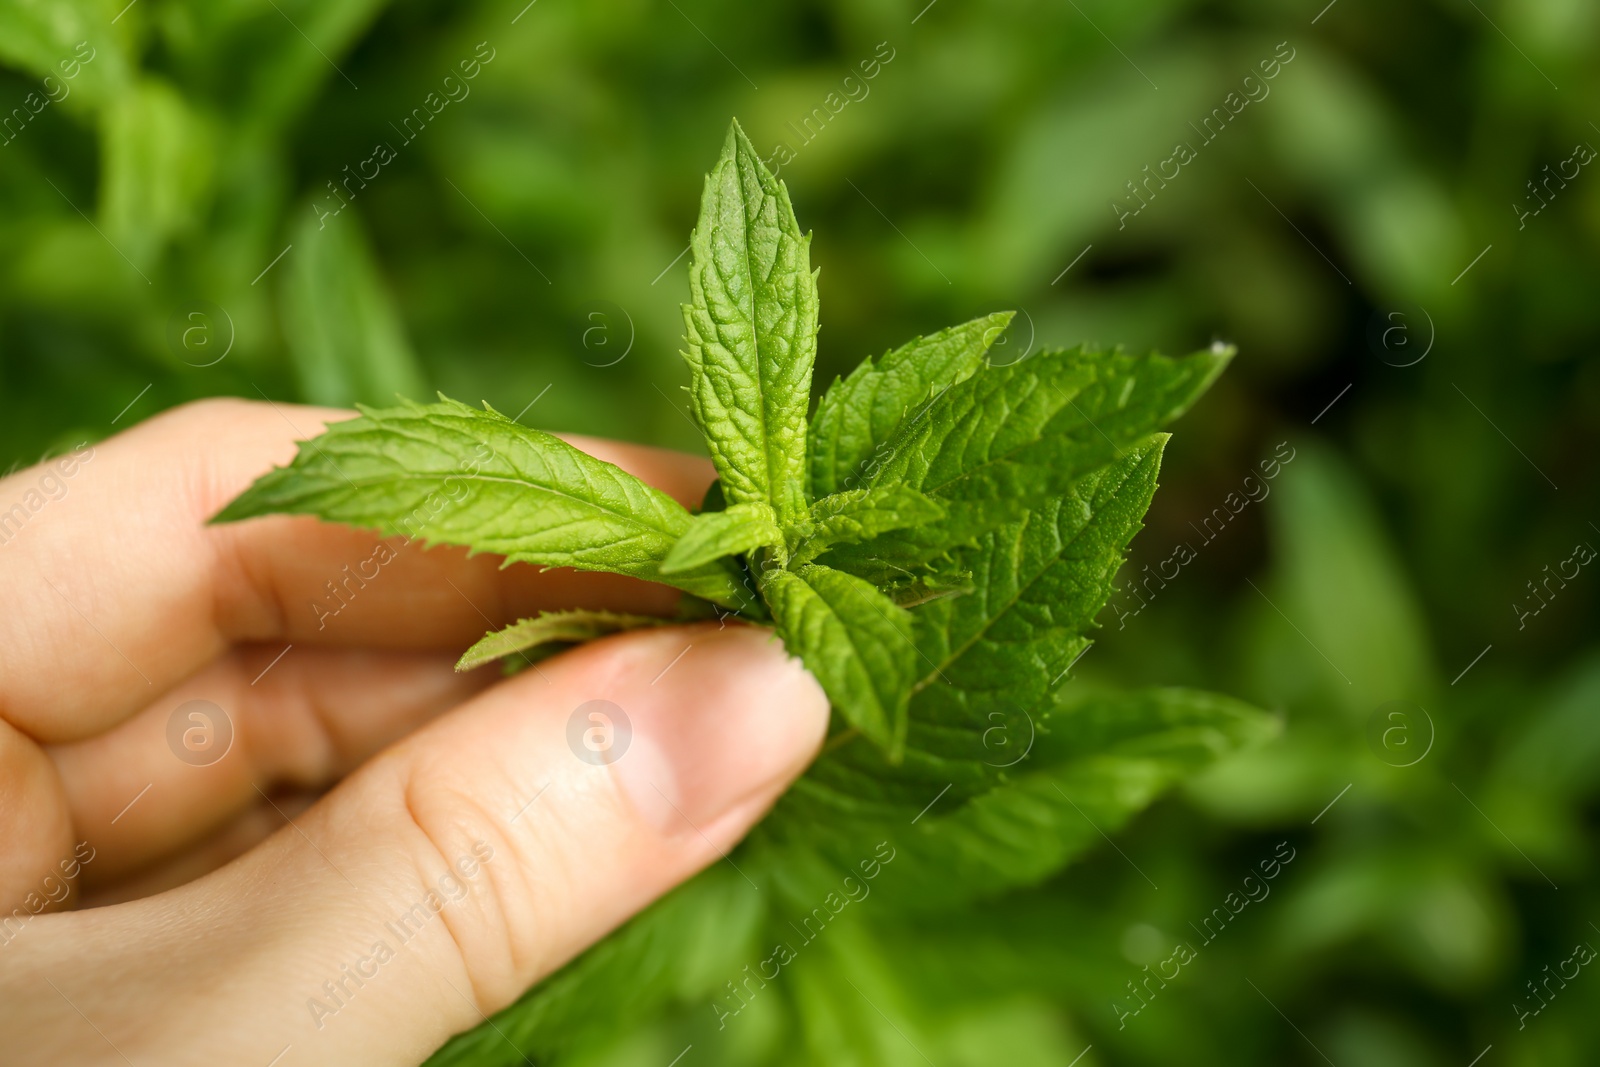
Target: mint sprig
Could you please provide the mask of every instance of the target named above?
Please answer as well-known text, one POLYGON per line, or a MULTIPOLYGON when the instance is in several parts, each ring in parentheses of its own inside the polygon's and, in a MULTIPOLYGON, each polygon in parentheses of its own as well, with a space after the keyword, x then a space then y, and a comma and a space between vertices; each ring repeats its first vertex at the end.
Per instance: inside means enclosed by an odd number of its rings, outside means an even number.
MULTIPOLYGON (((987 352, 1010 321, 1010 313, 993 314, 907 343, 834 382, 807 423, 818 322, 817 278, 788 196, 735 122, 705 186, 690 272, 692 301, 684 309, 691 406, 717 469, 724 507, 694 516, 664 494, 548 434, 454 401, 370 409, 305 444, 291 465, 264 476, 216 517, 223 522, 274 512, 304 513, 541 565, 611 571, 671 585, 741 616, 768 622, 822 683, 839 717, 896 762, 902 757, 914 687, 952 684, 940 669, 928 674, 926 647, 941 642, 911 611, 969 588, 979 602, 991 595, 980 558, 985 539, 1011 525, 1035 523, 1072 501, 1086 522, 1120 521, 1119 535, 1072 557, 1078 575, 1113 571, 1153 487, 1163 425, 1186 409, 1222 370, 1233 352, 1218 348, 1179 360, 1077 349, 1042 352, 1009 366, 985 366, 987 352), (1133 457, 1143 464, 1140 485, 1102 498, 1088 490, 1133 457)), ((464 664, 522 646, 510 636, 480 644, 464 664)), ((1072 647, 1103 599, 1073 615, 1077 628, 1058 647, 1072 647)), ((929 620, 961 609, 929 609, 929 620)), ((520 633, 540 632, 526 619, 520 633)))
MULTIPOLYGON (((697 515, 620 469, 496 413, 449 401, 369 410, 304 443, 292 464, 263 476, 214 521, 295 512, 542 565, 609 571, 673 585, 688 595, 682 617, 732 616, 769 624, 823 686, 836 714, 823 753, 742 846, 739 879, 716 867, 679 889, 479 1029, 451 1041, 431 1064, 520 1063, 520 1047, 560 1056, 613 1029, 618 993, 642 1013, 717 995, 717 980, 738 971, 751 944, 789 937, 781 921, 831 892, 839 872, 895 842, 904 879, 880 890, 901 912, 951 909, 1046 877, 1174 782, 1272 731, 1272 720, 1235 700, 1174 689, 1122 694, 1064 687, 1153 496, 1169 424, 1201 396, 1234 355, 1222 345, 1180 359, 1083 348, 1042 351, 1002 367, 987 359, 1011 314, 992 314, 909 342, 833 381, 808 421, 818 322, 817 277, 789 198, 735 122, 704 187, 684 312, 691 409, 719 474, 697 515), (686 968, 679 960, 698 951, 714 961, 686 968)), ((522 620, 479 641, 461 660, 463 670, 512 654, 522 659, 663 619, 569 610, 522 620)), ((820 988, 795 994, 794 1019, 809 1043, 827 1028, 810 1016, 820 988)))

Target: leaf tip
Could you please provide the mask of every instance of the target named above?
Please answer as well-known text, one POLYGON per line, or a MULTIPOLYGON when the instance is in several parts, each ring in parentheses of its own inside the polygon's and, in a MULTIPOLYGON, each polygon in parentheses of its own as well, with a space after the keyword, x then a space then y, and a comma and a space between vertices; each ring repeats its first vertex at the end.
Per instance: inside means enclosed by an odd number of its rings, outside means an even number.
POLYGON ((205 526, 217 526, 261 516, 268 513, 261 503, 261 489, 269 480, 275 478, 284 468, 275 468, 257 478, 253 483, 237 495, 214 514, 205 520, 205 526))
POLYGON ((209 526, 217 526, 241 520, 247 516, 238 512, 235 508, 243 498, 242 494, 205 520, 204 525, 209 526))
POLYGON ((695 561, 689 557, 687 551, 679 551, 682 544, 681 538, 657 566, 658 573, 664 576, 673 576, 694 568, 695 561))
POLYGON ((1197 354, 1208 361, 1210 365, 1200 392, 1208 389, 1238 354, 1237 345, 1216 338, 1208 348, 1197 354))

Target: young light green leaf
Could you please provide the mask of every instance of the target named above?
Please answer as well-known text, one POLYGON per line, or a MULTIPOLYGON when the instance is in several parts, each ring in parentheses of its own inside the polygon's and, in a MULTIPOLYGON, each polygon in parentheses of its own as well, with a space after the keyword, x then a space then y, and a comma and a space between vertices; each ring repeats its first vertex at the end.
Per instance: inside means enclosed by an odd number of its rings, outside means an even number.
POLYGON ((944 507, 933 499, 906 486, 888 485, 839 492, 814 503, 804 521, 790 528, 790 565, 795 566, 810 561, 834 545, 867 541, 887 531, 937 522, 944 516, 944 507))
POLYGON ((807 502, 806 421, 818 323, 817 281, 809 265, 809 235, 800 233, 786 188, 768 170, 736 121, 731 127, 721 157, 706 180, 699 221, 692 236, 691 303, 684 307, 692 411, 705 436, 729 502, 768 502, 783 522, 801 515, 807 502))
POLYGON ((694 517, 689 527, 674 545, 661 566, 661 574, 676 574, 695 569, 725 557, 749 552, 761 546, 782 545, 784 537, 771 506, 763 502, 746 502, 732 505, 721 511, 706 512, 694 517))
POLYGON ((876 360, 867 359, 842 380, 836 379, 820 402, 812 422, 810 436, 811 490, 819 497, 861 485, 870 478, 872 463, 881 445, 886 444, 909 411, 926 402, 931 395, 977 372, 991 346, 1004 331, 1015 313, 1002 311, 913 340, 876 360))
POLYGON ((607 571, 667 583, 730 608, 750 603, 739 569, 726 562, 671 576, 661 575, 658 565, 692 521, 688 512, 671 498, 610 463, 596 459, 548 433, 525 427, 497 413, 446 400, 429 406, 410 402, 388 409, 363 408, 359 418, 333 423, 321 436, 302 443, 292 465, 266 473, 211 521, 224 523, 272 513, 306 514, 433 543, 449 543, 542 566, 607 571))
POLYGON ((904 745, 907 726, 906 705, 918 667, 910 615, 865 580, 810 563, 795 570, 772 569, 762 577, 761 588, 784 644, 817 678, 838 713, 884 751, 891 762, 897 761, 904 745))
POLYGON ((526 618, 486 635, 464 653, 456 665, 456 670, 465 671, 507 656, 525 652, 550 643, 577 643, 628 630, 671 624, 673 620, 656 617, 587 610, 567 610, 542 613, 536 617, 526 618))

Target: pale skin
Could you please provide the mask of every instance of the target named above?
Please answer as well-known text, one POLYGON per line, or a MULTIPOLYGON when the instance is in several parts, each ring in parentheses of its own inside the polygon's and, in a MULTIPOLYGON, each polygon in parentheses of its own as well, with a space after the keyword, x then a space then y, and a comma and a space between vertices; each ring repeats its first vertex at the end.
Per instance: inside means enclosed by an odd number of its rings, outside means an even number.
MULTIPOLYGON (((731 849, 816 753, 827 724, 823 693, 766 629, 714 623, 622 634, 560 655, 507 680, 493 667, 457 674, 454 659, 486 630, 545 609, 583 606, 668 616, 677 593, 610 575, 547 571, 389 539, 397 555, 332 618, 318 619, 329 581, 375 553, 378 535, 295 516, 208 527, 203 520, 344 411, 210 400, 173 410, 105 441, 0 550, 0 1034, 18 1062, 92 1064, 419 1064, 451 1035, 477 1025, 656 898, 731 849), (628 751, 609 765, 580 760, 568 745, 568 722, 579 705, 602 698, 624 709, 633 730, 628 751), (177 758, 168 740, 169 719, 187 700, 209 700, 226 713, 235 735, 225 755, 203 766, 177 758)), ((713 477, 705 460, 637 446, 573 437, 574 444, 693 504, 713 477)), ((41 467, 0 479, 0 511, 38 485, 41 467)))

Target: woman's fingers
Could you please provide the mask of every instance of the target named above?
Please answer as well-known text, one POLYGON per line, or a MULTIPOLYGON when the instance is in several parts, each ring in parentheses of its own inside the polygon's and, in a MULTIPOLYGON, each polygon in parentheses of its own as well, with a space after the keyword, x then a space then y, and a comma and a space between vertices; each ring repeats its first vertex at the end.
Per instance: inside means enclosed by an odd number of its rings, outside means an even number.
POLYGON ((266 799, 276 786, 325 789, 371 755, 492 683, 495 671, 455 672, 453 655, 433 653, 364 652, 296 647, 275 660, 278 648, 248 645, 224 655, 141 711, 96 737, 49 748, 61 777, 76 838, 96 849, 97 860, 85 870, 84 886, 90 889, 120 878, 214 831, 266 799))
MULTIPOLYGON (((303 518, 276 517, 209 528, 205 521, 267 469, 293 458, 296 441, 317 435, 325 422, 350 417, 351 412, 228 400, 195 403, 154 418, 65 462, 33 468, 0 481, 0 527, 6 559, 0 579, 0 716, 36 741, 61 742, 98 734, 192 673, 236 640, 459 650, 489 628, 547 607, 597 606, 665 613, 677 599, 672 590, 610 575, 581 575, 516 566, 500 571, 496 557, 467 558, 464 549, 420 549, 360 531, 303 518)), ((685 499, 695 499, 711 478, 709 463, 671 452, 577 438, 574 443, 685 499)))
MULTIPOLYGON (((187 884, 241 857, 292 821, 321 797, 321 792, 295 791, 276 791, 271 797, 261 797, 215 832, 191 842, 172 856, 141 867, 135 874, 99 884, 94 883, 92 868, 99 858, 97 853, 93 863, 82 865, 79 882, 85 883, 75 905, 81 909, 102 907, 153 896, 187 884)), ((89 846, 81 841, 77 848, 87 853, 89 846)))
POLYGON ((494 687, 380 755, 248 856, 196 882, 160 896, 82 913, 40 916, 38 936, 16 938, 0 978, 0 996, 26 1023, 7 1034, 30 1062, 269 1063, 417 1064, 453 1033, 475 1025, 677 882, 724 854, 812 757, 826 729, 827 703, 819 688, 764 630, 707 626, 630 633, 583 647, 494 687))

